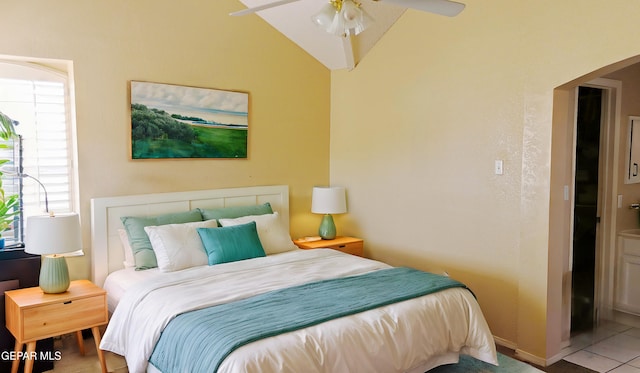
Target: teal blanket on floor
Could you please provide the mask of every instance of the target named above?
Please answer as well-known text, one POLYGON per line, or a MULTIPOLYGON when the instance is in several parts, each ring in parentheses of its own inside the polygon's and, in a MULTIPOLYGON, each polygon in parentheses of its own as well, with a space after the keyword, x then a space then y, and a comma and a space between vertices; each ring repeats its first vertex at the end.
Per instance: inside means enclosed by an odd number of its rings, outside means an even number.
POLYGON ((357 313, 454 287, 466 287, 461 283, 446 277, 412 269, 400 267, 380 270, 356 276, 326 280, 273 291, 225 304, 188 312, 177 316, 164 329, 149 361, 161 371, 169 373, 184 372, 215 372, 226 357, 237 348, 257 340, 308 327, 333 319, 357 313))

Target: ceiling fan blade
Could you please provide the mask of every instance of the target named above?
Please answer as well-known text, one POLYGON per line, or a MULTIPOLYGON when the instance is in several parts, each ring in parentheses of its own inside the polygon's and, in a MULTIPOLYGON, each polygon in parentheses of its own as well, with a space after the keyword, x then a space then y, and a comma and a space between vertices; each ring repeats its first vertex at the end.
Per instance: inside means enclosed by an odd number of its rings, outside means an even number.
POLYGON ((445 0, 373 0, 376 1, 382 1, 404 7, 433 13, 450 17, 453 17, 457 15, 465 8, 465 4, 453 1, 445 0))
POLYGON ((241 16, 254 13, 263 10, 283 5, 294 2, 298 1, 300 0, 280 0, 274 2, 255 7, 249 8, 239 11, 230 13, 231 16, 241 16))

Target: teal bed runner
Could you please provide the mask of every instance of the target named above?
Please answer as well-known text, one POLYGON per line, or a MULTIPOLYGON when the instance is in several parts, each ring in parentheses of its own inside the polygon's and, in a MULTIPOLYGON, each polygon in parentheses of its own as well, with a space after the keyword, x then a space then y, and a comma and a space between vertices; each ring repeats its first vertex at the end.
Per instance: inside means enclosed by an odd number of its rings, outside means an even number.
POLYGON ((180 314, 171 321, 163 331, 149 361, 162 372, 215 372, 226 357, 235 349, 257 340, 308 327, 333 319, 357 313, 454 287, 467 287, 461 283, 446 277, 409 268, 400 267, 380 270, 355 276, 325 280, 277 290, 229 303, 180 314))

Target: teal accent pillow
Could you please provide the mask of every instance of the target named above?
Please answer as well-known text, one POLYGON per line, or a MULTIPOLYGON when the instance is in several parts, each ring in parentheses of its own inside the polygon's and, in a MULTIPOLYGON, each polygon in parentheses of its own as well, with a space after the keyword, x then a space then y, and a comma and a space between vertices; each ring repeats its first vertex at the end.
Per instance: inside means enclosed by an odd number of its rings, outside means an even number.
POLYGON ((257 232, 257 227, 255 221, 250 223, 228 227, 214 228, 196 228, 199 234, 208 257, 208 264, 212 265, 266 256, 257 232))
POLYGON ((199 209, 204 220, 219 219, 233 219, 244 216, 255 215, 273 214, 272 206, 268 202, 260 205, 240 206, 236 206, 214 209, 199 209))
POLYGON ((136 270, 143 270, 157 267, 157 260, 152 248, 152 246, 144 227, 171 224, 178 224, 192 222, 202 221, 202 215, 198 209, 195 209, 185 212, 160 215, 152 217, 120 217, 125 229, 131 246, 134 258, 136 270))

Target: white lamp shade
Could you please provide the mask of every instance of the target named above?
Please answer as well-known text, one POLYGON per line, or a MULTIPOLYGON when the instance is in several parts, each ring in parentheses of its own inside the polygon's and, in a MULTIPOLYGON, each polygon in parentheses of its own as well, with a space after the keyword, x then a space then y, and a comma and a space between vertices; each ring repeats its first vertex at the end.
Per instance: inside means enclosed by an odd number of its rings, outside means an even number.
POLYGON ((325 30, 329 28, 333 20, 337 13, 335 7, 331 4, 327 2, 321 9, 318 13, 312 16, 312 21, 317 25, 325 30))
POLYGON ((346 199, 345 191, 344 187, 314 187, 312 194, 312 207, 311 209, 312 213, 327 214, 338 214, 347 212, 346 199))
POLYGON ((68 214, 60 214, 53 216, 46 215, 32 216, 28 217, 27 221, 25 239, 25 251, 28 253, 41 255, 66 253, 76 251, 82 248, 81 234, 78 214, 72 213, 68 214))
POLYGON ((348 35, 352 34, 357 35, 369 27, 370 24, 373 23, 373 18, 363 9, 352 1, 344 1, 342 10, 340 14, 345 21, 344 25, 345 33, 348 35))

